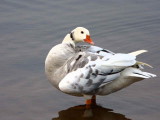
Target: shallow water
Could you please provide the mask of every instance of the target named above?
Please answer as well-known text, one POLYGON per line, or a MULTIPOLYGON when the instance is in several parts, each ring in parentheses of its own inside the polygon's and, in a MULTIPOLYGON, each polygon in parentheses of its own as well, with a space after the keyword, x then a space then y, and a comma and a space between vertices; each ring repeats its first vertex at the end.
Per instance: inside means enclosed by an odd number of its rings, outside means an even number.
MULTIPOLYGON (((83 119, 82 116, 85 111, 82 109, 77 110, 75 106, 81 105, 85 102, 83 98, 69 96, 62 93, 53 88, 47 80, 44 74, 44 62, 47 54, 51 47, 61 42, 65 35, 77 26, 84 26, 90 30, 92 39, 93 39, 97 46, 103 47, 115 52, 122 52, 126 53, 141 49, 147 49, 149 52, 138 57, 138 60, 154 65, 154 69, 146 68, 146 70, 158 75, 159 75, 160 43, 160 1, 156 0, 139 0, 130 1, 124 0, 115 1, 103 0, 95 1, 97 0, 88 1, 82 0, 78 1, 70 0, 44 0, 0 0, 0 7, 0 74, 1 78, 0 83, 0 120, 32 120, 71 119, 77 117, 77 119, 83 119), (67 117, 68 113, 72 116, 67 117)), ((159 120, 160 116, 160 82, 158 77, 146 80, 134 84, 129 87, 108 96, 98 97, 97 101, 102 107, 97 107, 92 110, 94 115, 93 119, 115 119, 150 120, 159 120), (113 112, 108 112, 111 108, 113 112), (117 118, 119 116, 122 118, 117 118)))

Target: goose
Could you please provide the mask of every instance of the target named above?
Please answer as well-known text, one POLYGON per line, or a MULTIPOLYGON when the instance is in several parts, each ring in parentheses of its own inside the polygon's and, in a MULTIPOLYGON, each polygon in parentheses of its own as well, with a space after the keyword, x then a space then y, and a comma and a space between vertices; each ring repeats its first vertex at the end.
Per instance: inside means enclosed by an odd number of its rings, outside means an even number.
POLYGON ((156 77, 156 75, 146 72, 142 71, 144 65, 151 67, 149 64, 141 62, 136 60, 136 56, 148 51, 144 50, 139 50, 128 54, 122 53, 115 53, 106 49, 96 46, 94 46, 94 43, 90 36, 89 30, 83 27, 77 27, 65 36, 63 42, 53 47, 49 52, 46 58, 45 63, 45 73, 48 79, 53 86, 64 93, 75 96, 80 96, 85 98, 87 108, 90 108, 91 105, 96 104, 96 95, 104 96, 120 90, 136 82, 149 78, 156 77), (77 45, 81 42, 85 42, 91 45, 77 45))

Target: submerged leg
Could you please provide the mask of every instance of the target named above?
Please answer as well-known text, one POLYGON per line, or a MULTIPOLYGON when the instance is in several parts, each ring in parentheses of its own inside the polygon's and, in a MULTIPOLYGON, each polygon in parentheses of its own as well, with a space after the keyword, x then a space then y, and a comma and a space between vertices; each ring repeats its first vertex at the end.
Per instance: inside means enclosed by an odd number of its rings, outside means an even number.
POLYGON ((91 101, 92 101, 92 105, 96 105, 96 95, 93 95, 91 101))

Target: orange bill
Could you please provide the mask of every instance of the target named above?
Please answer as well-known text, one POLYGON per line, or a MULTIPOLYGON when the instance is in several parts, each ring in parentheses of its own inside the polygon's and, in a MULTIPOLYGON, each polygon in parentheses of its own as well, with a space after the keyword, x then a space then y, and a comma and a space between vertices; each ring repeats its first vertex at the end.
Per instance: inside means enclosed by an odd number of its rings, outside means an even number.
POLYGON ((86 39, 84 39, 84 41, 90 44, 94 45, 94 43, 88 34, 87 36, 86 34, 86 39))

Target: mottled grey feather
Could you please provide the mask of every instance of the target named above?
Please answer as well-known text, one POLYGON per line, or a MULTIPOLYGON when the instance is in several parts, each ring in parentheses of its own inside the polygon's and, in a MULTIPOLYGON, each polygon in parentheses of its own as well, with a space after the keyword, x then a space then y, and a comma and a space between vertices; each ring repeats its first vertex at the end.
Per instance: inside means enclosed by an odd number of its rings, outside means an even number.
POLYGON ((70 94, 73 88, 73 92, 78 91, 79 93, 86 94, 95 94, 97 90, 98 90, 100 86, 107 84, 108 81, 112 82, 111 81, 113 80, 107 80, 107 75, 110 75, 115 74, 121 71, 122 70, 114 70, 110 68, 109 67, 107 71, 106 67, 103 71, 103 69, 99 69, 99 67, 97 67, 97 63, 96 65, 98 59, 103 59, 103 56, 101 56, 87 52, 79 52, 74 55, 74 56, 69 59, 68 60, 65 65, 68 73, 73 73, 72 75, 73 76, 69 77, 69 80, 73 79, 71 80, 75 81, 74 80, 76 81, 72 83, 70 89, 70 94), (76 71, 80 69, 82 69, 82 71, 80 72, 78 72, 76 71), (96 63, 92 64, 90 64, 92 61, 96 63), (81 73, 83 71, 85 73, 81 73), (74 73, 72 72, 76 72, 74 73), (74 78, 71 78, 72 77, 74 78))
POLYGON ((98 57, 96 55, 85 52, 78 52, 80 53, 76 53, 75 56, 74 56, 67 61, 65 65, 67 66, 68 72, 74 71, 78 69, 79 68, 83 68, 89 61, 88 57, 90 56, 91 57, 91 61, 95 61, 98 57))
POLYGON ((108 53, 113 55, 116 54, 106 49, 101 48, 96 46, 84 45, 78 45, 80 46, 76 46, 75 49, 76 52, 80 52, 84 51, 87 52, 96 53, 100 55, 103 55, 104 53, 107 54, 108 53))

